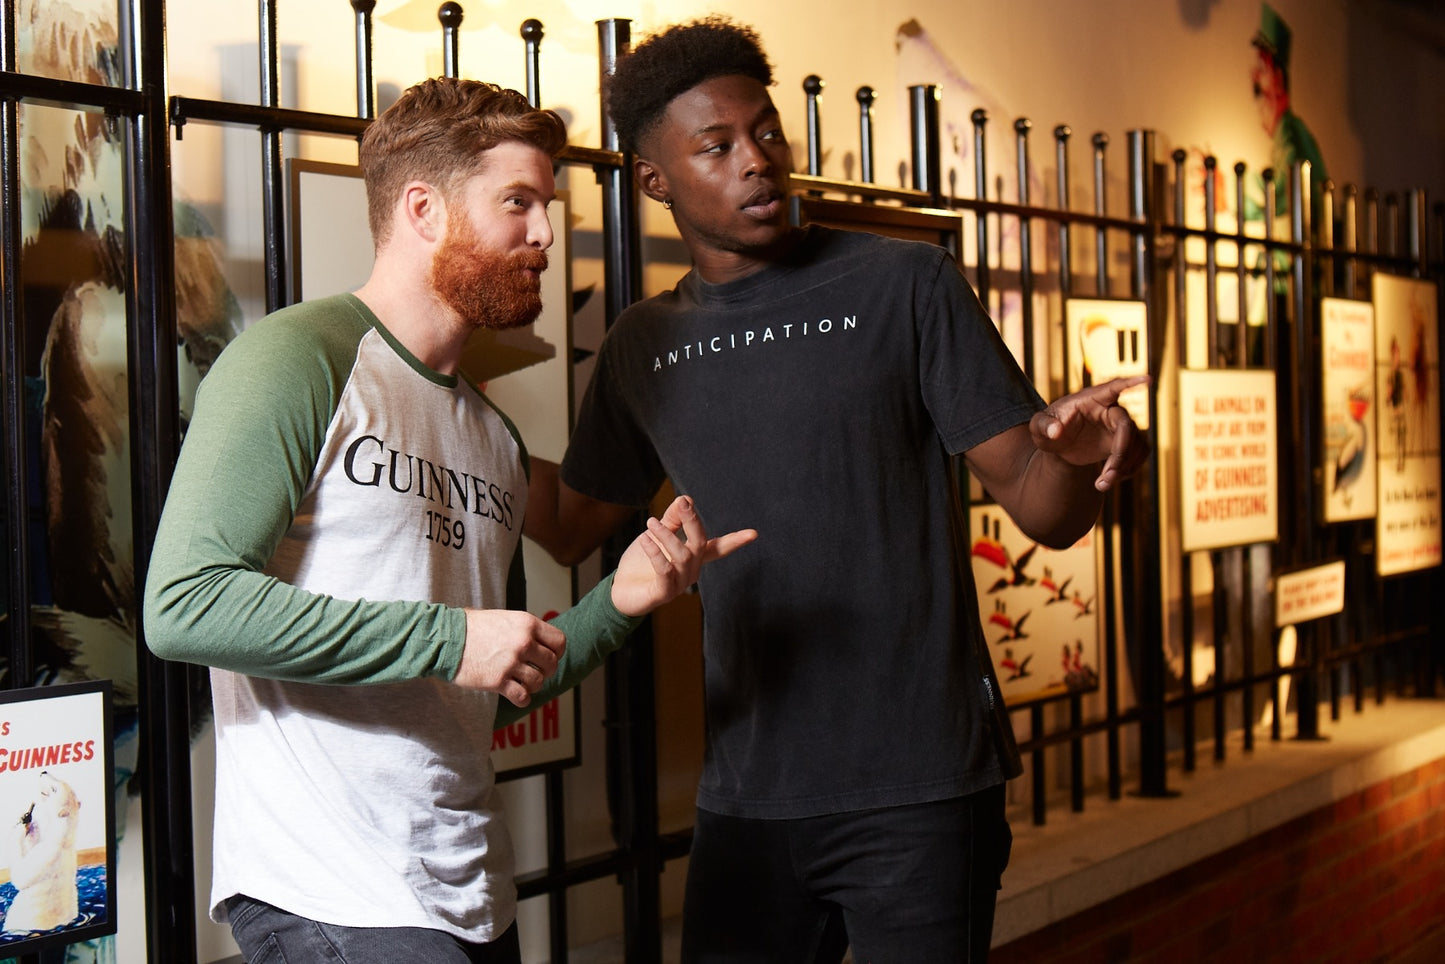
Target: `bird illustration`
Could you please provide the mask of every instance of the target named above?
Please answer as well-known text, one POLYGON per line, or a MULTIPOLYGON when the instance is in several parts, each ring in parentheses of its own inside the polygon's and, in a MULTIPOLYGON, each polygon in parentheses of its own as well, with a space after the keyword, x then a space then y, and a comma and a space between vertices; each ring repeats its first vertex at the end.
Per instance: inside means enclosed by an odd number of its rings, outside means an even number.
POLYGON ((1027 612, 1015 619, 1007 615, 1005 603, 1001 600, 996 600, 994 612, 989 615, 989 623, 1005 628, 1005 634, 994 642, 998 644, 1014 640, 1027 638, 1027 634, 1023 630, 1023 625, 1032 611, 1027 612))
POLYGON ((1005 678, 1006 682, 1023 678, 1030 675, 1028 665, 1032 658, 1032 653, 1025 655, 1022 660, 1017 660, 1014 656, 1012 648, 1007 648, 999 665, 1009 672, 1005 678))
POLYGON ((1005 569, 1005 574, 997 579, 988 590, 991 593, 1014 587, 1034 585, 1037 580, 1026 573, 1025 569, 1038 547, 1038 543, 1034 543, 1015 559, 1011 560, 1005 569))
POLYGON ((1037 581, 1024 571, 1039 546, 1036 542, 1014 559, 1000 539, 1000 520, 984 516, 982 520, 983 535, 975 539, 971 547, 971 555, 1003 571, 986 592, 993 593, 1012 587, 1033 585, 1037 581))
POLYGON ((1046 601, 1045 605, 1069 601, 1067 594, 1068 587, 1072 581, 1073 575, 1069 576, 1059 583, 1054 582, 1052 571, 1048 566, 1043 569, 1043 576, 1039 581, 1039 585, 1048 590, 1050 594, 1046 601))
POLYGON ((1368 435, 1363 420, 1369 406, 1369 396, 1367 387, 1359 386, 1348 393, 1348 410, 1349 418, 1344 425, 1344 437, 1335 458, 1332 493, 1340 496, 1348 508, 1352 497, 1351 489, 1363 472, 1366 459, 1368 435))

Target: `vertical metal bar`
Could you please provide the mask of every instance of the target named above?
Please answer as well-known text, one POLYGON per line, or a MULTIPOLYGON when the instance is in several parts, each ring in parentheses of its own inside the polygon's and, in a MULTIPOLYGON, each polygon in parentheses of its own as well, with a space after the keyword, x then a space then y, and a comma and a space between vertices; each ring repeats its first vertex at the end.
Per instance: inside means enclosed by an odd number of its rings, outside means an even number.
MULTIPOLYGON (((1034 379, 1036 370, 1033 299, 1034 282, 1032 264, 1031 219, 1026 215, 1019 215, 1019 254, 1020 258, 1019 281, 1021 308, 1023 368, 1030 380, 1034 379)), ((1032 125, 1029 119, 1021 117, 1015 121, 1018 192, 1018 203, 1025 208, 1030 204, 1029 189, 1029 170, 1028 135, 1032 125)))
MULTIPOLYGON (((1343 297, 1354 298, 1357 292, 1358 204, 1357 192, 1353 183, 1343 186, 1343 205, 1340 243, 1343 253, 1343 297)), ((1357 594, 1361 605, 1351 607, 1341 614, 1343 645, 1354 653, 1348 663, 1354 707, 1357 713, 1363 709, 1364 686, 1363 663, 1353 644, 1359 637, 1355 627, 1360 625, 1364 610, 1370 606, 1367 593, 1361 592, 1357 594)), ((1361 561, 1365 555, 1362 542, 1369 537, 1360 523, 1345 526, 1340 540, 1346 565, 1347 585, 1368 585, 1371 578, 1361 561)))
MULTIPOLYGON (((1182 771, 1190 774, 1196 769, 1197 739, 1196 735, 1195 652, 1196 627, 1193 584, 1194 553, 1185 552, 1180 557, 1180 584, 1182 588, 1181 625, 1182 664, 1181 683, 1183 712, 1181 721, 1182 771)), ((1181 369, 1189 366, 1188 334, 1192 320, 1187 295, 1187 276, 1189 268, 1186 250, 1187 237, 1179 233, 1174 239, 1174 291, 1177 332, 1177 360, 1181 369)), ((1177 147, 1172 153, 1174 193, 1173 218, 1175 227, 1186 227, 1187 215, 1186 171, 1187 151, 1177 147)))
MULTIPOLYGON (((635 183, 631 175, 630 157, 624 156, 622 164, 616 168, 608 167, 597 172, 603 193, 605 318, 608 325, 629 305, 639 297, 642 290, 639 226, 635 183)), ((630 48, 630 19, 607 19, 597 21, 600 63, 600 89, 604 90, 617 62, 630 48)), ((604 107, 601 115, 603 148, 614 152, 621 149, 615 128, 604 107)))
MULTIPOLYGON (((129 168, 127 230, 133 273, 127 285, 133 535, 135 573, 145 574, 179 445, 174 241, 168 131, 164 0, 136 0, 130 4, 133 38, 128 46, 136 51, 129 81, 143 92, 144 110, 131 124, 133 162, 129 168)), ((182 962, 196 960, 195 885, 192 829, 188 667, 152 657, 137 627, 137 654, 140 709, 140 774, 143 781, 147 943, 153 959, 182 962)), ((140 610, 143 580, 137 579, 136 610, 140 610)))
MULTIPOLYGON (((1250 362, 1248 355, 1248 284, 1245 218, 1246 199, 1245 176, 1248 167, 1242 162, 1234 164, 1235 182, 1235 212, 1237 229, 1236 238, 1236 269, 1237 321, 1235 356, 1238 367, 1247 367, 1250 362)), ((1245 736, 1248 741, 1250 732, 1247 727, 1245 736)))
MULTIPOLYGON (((662 961, 660 876, 662 865, 657 833, 658 823, 654 645, 651 621, 644 621, 624 648, 607 658, 608 787, 612 792, 614 829, 629 864, 621 875, 624 909, 624 959, 649 964, 662 961)), ((631 175, 631 155, 624 154, 620 167, 598 169, 603 191, 604 279, 608 327, 641 293, 640 237, 635 183, 631 175)), ((619 59, 630 49, 630 20, 598 20, 600 84, 603 91, 619 59)), ((632 527, 626 527, 603 546, 603 568, 610 568, 642 525, 640 515, 632 527)), ((602 120, 604 147, 613 151, 621 148, 615 128, 604 109, 602 120)))
MULTIPOLYGON (((1431 210, 1436 213, 1431 222, 1433 226, 1431 233, 1435 236, 1435 245, 1431 250, 1445 254, 1445 201, 1436 201, 1431 210)), ((1435 268, 1445 272, 1445 258, 1435 264, 1435 268)))
MULTIPOLYGON (((1104 150, 1108 145, 1108 134, 1099 131, 1090 142, 1094 149, 1094 213, 1101 217, 1108 215, 1108 183, 1104 177, 1104 150)), ((1101 225, 1094 232, 1094 269, 1097 276, 1098 293, 1106 299, 1108 295, 1108 230, 1101 225)))
MULTIPOLYGON (((1069 698, 1070 730, 1075 734, 1069 744, 1071 808, 1076 813, 1084 810, 1084 778, 1083 741, 1079 734, 1082 727, 1082 701, 1076 693, 1069 698)), ((1070 173, 1067 145, 1071 132, 1067 125, 1059 124, 1054 129, 1056 148, 1056 174, 1059 210, 1066 214, 1071 208, 1069 187, 1070 173)), ((1059 252, 1059 284, 1061 297, 1066 300, 1070 295, 1072 273, 1069 224, 1066 218, 1061 218, 1058 224, 1059 252)), ((1112 574, 1106 565, 1100 598, 1111 596, 1113 589, 1112 574)), ((1065 338, 1063 348, 1064 371, 1068 371, 1071 346, 1065 338)))
POLYGON ((528 18, 521 26, 520 34, 524 42, 525 52, 526 93, 529 103, 534 107, 541 107, 540 82, 540 46, 544 35, 543 24, 535 18, 528 18))
MULTIPOLYGON (((1377 255, 1381 252, 1380 229, 1379 196, 1375 188, 1366 188, 1364 193, 1365 211, 1360 242, 1361 251, 1369 255, 1377 255)), ((1376 646, 1371 652, 1373 665, 1376 703, 1384 703, 1386 678, 1383 647, 1376 646)), ((1372 601, 1376 627, 1383 627, 1380 615, 1388 611, 1385 595, 1385 581, 1374 572, 1373 567, 1370 576, 1373 586, 1372 601)), ((1367 290, 1373 287, 1371 282, 1376 269, 1372 261, 1365 261, 1360 263, 1364 273, 1360 282, 1367 290)))
MULTIPOLYGON (((1104 600, 1105 630, 1104 634, 1105 696, 1107 790, 1110 800, 1119 800, 1122 795, 1122 774, 1123 770, 1119 712, 1119 682, 1118 675, 1121 671, 1119 621, 1114 595, 1113 590, 1104 600)), ((1118 495, 1112 491, 1104 502, 1103 513, 1104 562, 1107 584, 1116 586, 1119 582, 1118 559, 1114 544, 1117 529, 1118 495)))
POLYGON ((803 80, 803 89, 806 95, 807 153, 807 173, 814 176, 821 175, 822 158, 819 100, 825 85, 823 80, 817 74, 810 74, 803 80))
MULTIPOLYGON (((1235 176, 1236 258, 1236 303, 1237 321, 1235 351, 1235 365, 1241 369, 1250 367, 1248 340, 1248 283, 1245 223, 1246 192, 1245 179, 1247 168, 1243 162, 1237 162, 1233 169, 1235 176)), ((1256 625, 1254 616, 1253 563, 1256 547, 1244 547, 1240 550, 1242 595, 1241 610, 1243 614, 1241 650, 1242 673, 1246 679, 1255 674, 1256 625)), ((1249 753, 1254 749, 1254 721, 1255 687, 1247 682, 1241 689, 1242 744, 1244 752, 1249 753)))
POLYGON ((1213 758, 1217 763, 1225 760, 1226 670, 1226 642, 1228 637, 1229 603, 1227 592, 1226 555, 1222 550, 1216 550, 1209 553, 1213 577, 1213 623, 1212 627, 1214 664, 1212 690, 1213 730, 1214 740, 1213 758))
MULTIPOLYGON (((1334 185, 1328 180, 1320 188, 1320 217, 1317 226, 1316 263, 1319 295, 1332 298, 1335 294, 1335 279, 1340 262, 1336 252, 1336 240, 1334 230, 1334 185)), ((1345 664, 1333 658, 1347 645, 1349 613, 1342 611, 1326 619, 1318 634, 1322 653, 1327 655, 1326 675, 1331 721, 1340 720, 1345 664)), ((1349 533, 1354 529, 1349 526, 1332 526, 1321 537, 1321 550, 1347 559, 1349 533)), ((1321 508, 1325 494, 1323 490, 1314 505, 1321 508)), ((1315 336, 1319 339, 1323 338, 1322 325, 1315 336)), ((1321 395, 1319 407, 1322 412, 1324 402, 1321 395)), ((1321 438, 1322 450, 1326 445, 1321 438)), ((1347 583, 1351 578, 1347 570, 1347 583)))
MULTIPOLYGON (((1130 569, 1135 580, 1128 595, 1132 603, 1126 611, 1126 636, 1138 649, 1140 672, 1139 710, 1140 795, 1167 796, 1166 747, 1164 719, 1165 685, 1163 641, 1162 575, 1159 563, 1159 494, 1152 465, 1124 485, 1132 498, 1120 503, 1129 510, 1120 524, 1132 539, 1131 553, 1137 564, 1130 569)), ((1129 131, 1129 217, 1136 225, 1131 234, 1132 295, 1145 301, 1148 322, 1149 372, 1157 379, 1160 370, 1159 353, 1165 341, 1162 330, 1167 314, 1160 303, 1154 280, 1159 229, 1158 188, 1155 173, 1155 134, 1150 130, 1129 131)), ((1152 450, 1157 452, 1159 415, 1155 392, 1149 394, 1149 431, 1152 450)))
POLYGON ((1357 289, 1357 259, 1356 254, 1358 247, 1358 202, 1356 186, 1348 183, 1344 188, 1344 206, 1342 223, 1343 233, 1343 243, 1346 251, 1344 275, 1344 297, 1355 298, 1357 289))
MULTIPOLYGON (((1114 490, 1105 498, 1101 513, 1102 553, 1106 592, 1101 596, 1105 646, 1105 735, 1108 796, 1118 800, 1122 794, 1122 761, 1119 724, 1119 661, 1118 657, 1119 621, 1115 598, 1119 575, 1115 538, 1118 519, 1118 494, 1114 490)), ((1101 218, 1107 215, 1105 152, 1109 139, 1105 133, 1096 131, 1091 140, 1093 151, 1094 213, 1101 218)), ((1100 225, 1095 232, 1096 290, 1100 296, 1107 296, 1109 291, 1107 230, 1100 225)))
POLYGON ((375 101, 372 71, 373 32, 372 15, 376 0, 351 0, 351 5, 355 13, 356 73, 357 117, 369 119, 375 117, 375 101))
MULTIPOLYGON (((30 486, 28 477, 25 374, 27 351, 20 278, 22 194, 19 179, 19 109, 16 100, 4 95, 0 100, 0 196, 0 308, 3 313, 3 328, 0 332, 0 369, 5 373, 3 394, 5 465, 8 529, 6 588, 9 602, 6 624, 8 638, 9 688, 30 685, 32 674, 30 646, 30 602, 33 597, 30 576, 30 486)), ((0 25, 0 70, 16 70, 15 4, 6 0, 0 25)))
POLYGON ((859 108, 860 164, 860 178, 865 183, 874 183, 874 147, 872 107, 876 96, 874 89, 867 85, 858 87, 856 98, 859 108))
MULTIPOLYGON (((1418 278, 1429 278, 1429 223, 1425 191, 1413 188, 1409 193, 1409 254, 1412 265, 1412 274, 1418 278)), ((1420 658, 1417 667, 1416 695, 1422 697, 1435 697, 1440 658, 1437 634, 1419 647, 1420 658)), ((1427 577, 1430 598, 1438 598, 1445 589, 1445 577, 1437 566, 1427 577)), ((1436 425, 1442 424, 1440 419, 1445 418, 1445 401, 1437 395, 1436 425)), ((1438 620, 1430 619, 1431 611, 1427 605, 1421 615, 1425 622, 1438 625, 1438 620)), ((1439 330, 1440 318, 1437 305, 1437 334, 1439 330)), ((1422 612, 1417 604, 1416 612, 1422 612)))
MULTIPOLYGON (((1068 142, 1072 130, 1066 125, 1060 124, 1055 127, 1056 158, 1058 206, 1061 211, 1067 213, 1070 209, 1068 142)), ((1059 258, 1059 285, 1061 296, 1067 298, 1072 291, 1071 280, 1072 271, 1070 241, 1070 227, 1067 219, 1061 219, 1058 224, 1059 258)), ((1064 353, 1066 367, 1068 359, 1068 347, 1066 343, 1064 353)))
POLYGON ((911 150, 913 189, 930 193, 930 203, 936 207, 942 205, 940 134, 940 88, 935 85, 910 85, 911 150))
POLYGON ((1382 249, 1379 226, 1379 201, 1378 192, 1373 188, 1367 188, 1365 192, 1366 214, 1366 239, 1364 249, 1371 253, 1379 253, 1382 249))
POLYGON ((446 77, 459 78, 459 29, 463 19, 463 10, 459 3, 448 1, 438 8, 438 18, 443 30, 443 72, 446 77))
MULTIPOLYGON (((1295 443, 1292 464, 1311 466, 1320 464, 1314 414, 1313 339, 1314 330, 1311 261, 1313 251, 1311 223, 1311 164, 1299 160, 1291 165, 1291 239, 1297 247, 1291 255, 1293 308, 1290 371, 1294 386, 1291 420, 1295 443)), ((1301 740, 1319 738, 1318 700, 1319 634, 1316 622, 1297 626, 1301 671, 1298 676, 1296 705, 1297 735, 1301 740)), ((1314 519, 1315 486, 1306 484, 1293 501, 1293 560, 1298 563, 1317 559, 1314 519)))
POLYGON ((1427 277, 1428 270, 1427 219, 1427 211, 1424 191, 1417 188, 1407 191, 1407 217, 1406 221, 1407 247, 1406 252, 1412 266, 1412 275, 1417 278, 1427 277))
MULTIPOLYGON (((1075 736, 1070 742, 1070 790, 1071 810, 1076 813, 1083 812, 1085 799, 1083 742, 1081 737, 1075 736)), ((1076 734, 1080 733, 1083 727, 1082 698, 1077 694, 1072 694, 1069 699, 1069 707, 1070 731, 1076 734)))
POLYGON ((1384 253, 1392 258, 1399 257, 1403 246, 1402 241, 1402 230, 1398 197, 1395 193, 1391 192, 1385 195, 1385 225, 1384 238, 1387 243, 1384 253))
POLYGON ((1217 221, 1215 208, 1217 201, 1217 160, 1212 154, 1203 159, 1204 173, 1205 260, 1207 355, 1206 367, 1213 368, 1221 365, 1222 357, 1219 335, 1219 327, 1217 287, 1218 282, 1217 251, 1214 237, 1217 221))
POLYGON ((1275 266, 1274 227, 1276 196, 1275 172, 1270 168, 1262 172, 1264 190, 1264 254, 1266 293, 1266 329, 1264 338, 1265 354, 1264 367, 1277 369, 1276 360, 1279 333, 1278 328, 1279 323, 1275 290, 1275 266))
MULTIPOLYGON (((1094 213, 1101 218, 1107 215, 1105 151, 1109 142, 1108 135, 1100 131, 1092 136, 1095 208, 1094 213)), ((1103 227, 1096 228, 1095 243, 1097 291, 1102 296, 1108 297, 1110 282, 1109 275, 1107 230, 1103 227)))
MULTIPOLYGON (((989 115, 981 107, 972 111, 970 115, 974 133, 975 198, 979 201, 986 201, 988 197, 987 182, 985 130, 989 115)), ((988 225, 986 213, 980 211, 976 220, 977 266, 977 294, 982 304, 987 307, 990 295, 990 279, 988 225)))
MULTIPOLYGON (((1226 688, 1226 643, 1229 633, 1230 610, 1227 589, 1227 557, 1221 550, 1209 553, 1213 582, 1212 645, 1214 663, 1212 693, 1213 737, 1213 760, 1221 763, 1225 758, 1226 688)), ((1214 368, 1224 365, 1226 356, 1221 341, 1218 296, 1218 251, 1217 242, 1218 160, 1212 153, 1204 158, 1205 293, 1206 297, 1207 367, 1214 368)), ((1245 320, 1241 318, 1236 321, 1241 328, 1245 320)))
MULTIPOLYGON (((1043 826, 1046 822, 1046 805, 1047 791, 1045 769, 1045 752, 1041 745, 1031 752, 1030 757, 1032 822, 1036 826, 1043 826)), ((1042 703, 1035 703, 1030 708, 1031 738, 1039 742, 1044 735, 1045 728, 1042 703)))
MULTIPOLYGON (((554 768, 544 775, 544 787, 547 831, 546 840, 547 864, 549 872, 558 872, 565 868, 567 859, 566 848, 566 828, 565 793, 562 773, 554 768)), ((548 891, 549 927, 549 964, 568 964, 568 926, 566 889, 553 889, 548 891)))
MULTIPOLYGON (((284 307, 288 300, 285 283, 285 193, 282 130, 273 126, 261 130, 262 156, 263 239, 267 312, 284 307)), ((279 75, 279 48, 277 36, 277 0, 258 0, 260 13, 260 98, 262 107, 281 107, 279 75)))
MULTIPOLYGON (((549 771, 544 777, 544 786, 547 868, 549 873, 558 873, 566 867, 566 842, 565 792, 561 772, 549 771)), ((569 957, 567 897, 565 889, 549 889, 547 896, 548 916, 549 960, 555 964, 567 964, 569 957)), ((526 97, 533 108, 540 108, 540 45, 544 34, 542 22, 530 17, 521 24, 520 31, 525 51, 526 97)))

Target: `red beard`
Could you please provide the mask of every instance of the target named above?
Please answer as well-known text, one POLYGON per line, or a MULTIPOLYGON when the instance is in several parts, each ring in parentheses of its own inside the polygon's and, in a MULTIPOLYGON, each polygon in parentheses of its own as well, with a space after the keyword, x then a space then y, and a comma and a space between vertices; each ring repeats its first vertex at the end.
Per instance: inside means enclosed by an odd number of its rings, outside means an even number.
POLYGON ((541 310, 540 279, 526 269, 545 270, 548 264, 546 251, 529 250, 508 254, 495 251, 480 243, 468 222, 457 221, 434 256, 430 274, 430 281, 439 298, 457 313, 465 324, 473 328, 507 329, 525 325, 535 320, 541 310))

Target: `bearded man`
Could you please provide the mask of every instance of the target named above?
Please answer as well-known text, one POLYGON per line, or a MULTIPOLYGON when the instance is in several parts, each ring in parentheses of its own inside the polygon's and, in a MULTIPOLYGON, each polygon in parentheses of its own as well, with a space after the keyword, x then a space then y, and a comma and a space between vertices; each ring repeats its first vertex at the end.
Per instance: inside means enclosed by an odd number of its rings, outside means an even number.
POLYGON ((476 328, 524 325, 540 312, 540 278, 553 237, 546 210, 555 193, 552 159, 566 144, 562 121, 516 92, 474 81, 435 79, 412 88, 368 128, 359 148, 376 256, 370 279, 357 292, 291 306, 262 319, 232 342, 203 381, 155 542, 145 595, 145 632, 156 655, 210 665, 218 741, 212 918, 230 925, 247 960, 519 962, 512 852, 500 811, 489 754, 493 730, 579 681, 622 642, 641 616, 692 584, 702 563, 752 540, 748 530, 710 541, 689 499, 678 499, 630 545, 615 571, 573 609, 548 623, 525 612, 520 539, 528 492, 526 451, 512 424, 457 369, 464 345, 476 328))

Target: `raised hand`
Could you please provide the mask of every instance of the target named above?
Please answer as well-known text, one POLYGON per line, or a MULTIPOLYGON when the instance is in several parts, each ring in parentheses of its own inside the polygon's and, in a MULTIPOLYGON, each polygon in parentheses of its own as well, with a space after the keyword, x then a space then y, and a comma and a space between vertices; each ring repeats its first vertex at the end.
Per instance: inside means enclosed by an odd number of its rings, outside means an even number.
POLYGON ((724 557, 756 539, 757 531, 745 528, 710 540, 689 496, 680 496, 669 505, 661 518, 648 518, 646 530, 631 543, 619 561, 612 587, 612 601, 619 611, 628 616, 640 616, 669 601, 695 582, 703 564, 724 557))
POLYGON ((559 629, 524 611, 470 609, 466 611, 467 633, 462 660, 454 681, 457 685, 498 693, 519 707, 527 706, 530 698, 555 671, 566 644, 565 634, 559 629))
POLYGON ((1143 465, 1149 454, 1149 445, 1126 410, 1117 403, 1122 391, 1149 382, 1149 375, 1115 379, 1060 398, 1031 418, 1029 429, 1036 447, 1076 466, 1085 466, 1104 462, 1094 484, 1099 491, 1106 491, 1118 481, 1132 475, 1143 465))

